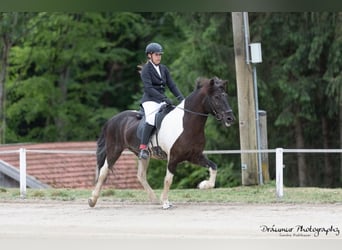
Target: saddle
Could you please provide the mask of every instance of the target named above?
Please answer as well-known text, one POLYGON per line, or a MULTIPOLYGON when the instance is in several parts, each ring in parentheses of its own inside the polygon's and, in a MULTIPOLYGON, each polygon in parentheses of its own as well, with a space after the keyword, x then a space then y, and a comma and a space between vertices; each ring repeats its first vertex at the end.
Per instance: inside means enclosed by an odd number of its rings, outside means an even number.
MULTIPOLYGON (((166 153, 162 150, 158 143, 158 132, 161 126, 162 121, 166 115, 170 112, 175 108, 173 105, 165 104, 161 106, 161 107, 155 116, 155 127, 152 132, 151 136, 155 134, 156 135, 156 139, 157 145, 154 146, 152 143, 152 152, 155 157, 159 159, 166 159, 167 157, 166 153)), ((145 117, 144 109, 141 107, 136 116, 138 120, 140 120, 137 130, 137 136, 140 140, 141 139, 144 127, 146 122, 145 117)))

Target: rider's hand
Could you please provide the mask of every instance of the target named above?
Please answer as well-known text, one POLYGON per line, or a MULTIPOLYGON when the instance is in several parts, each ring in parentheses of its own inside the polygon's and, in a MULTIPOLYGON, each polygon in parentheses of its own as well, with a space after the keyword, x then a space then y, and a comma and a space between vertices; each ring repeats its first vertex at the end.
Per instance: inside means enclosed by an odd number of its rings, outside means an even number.
POLYGON ((179 102, 182 102, 180 101, 184 100, 184 96, 182 94, 176 97, 179 102))
POLYGON ((171 100, 167 98, 166 98, 163 100, 166 104, 171 105, 173 104, 172 100, 171 100))

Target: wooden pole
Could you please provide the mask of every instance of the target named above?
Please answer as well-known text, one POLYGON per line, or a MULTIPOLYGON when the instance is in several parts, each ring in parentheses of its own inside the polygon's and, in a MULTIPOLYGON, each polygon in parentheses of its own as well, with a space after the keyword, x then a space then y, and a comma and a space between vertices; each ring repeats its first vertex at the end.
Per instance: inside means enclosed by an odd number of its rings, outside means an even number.
MULTIPOLYGON (((246 150, 250 149, 257 150, 256 131, 256 123, 255 104, 252 66, 246 60, 246 48, 248 48, 250 38, 245 36, 245 32, 244 17, 242 12, 232 12, 232 20, 234 43, 236 74, 237 85, 238 105, 240 140, 240 146, 241 150, 246 150), (247 38, 247 44, 245 41, 247 38)), ((258 167, 257 154, 247 153, 242 153, 241 156, 242 181, 242 185, 254 185, 258 184, 258 167)))
MULTIPOLYGON (((267 115, 266 111, 262 110, 259 110, 259 119, 260 127, 261 149, 268 149, 267 129, 267 115)), ((270 181, 269 170, 269 162, 268 153, 262 153, 261 156, 262 174, 264 182, 265 183, 270 181)))

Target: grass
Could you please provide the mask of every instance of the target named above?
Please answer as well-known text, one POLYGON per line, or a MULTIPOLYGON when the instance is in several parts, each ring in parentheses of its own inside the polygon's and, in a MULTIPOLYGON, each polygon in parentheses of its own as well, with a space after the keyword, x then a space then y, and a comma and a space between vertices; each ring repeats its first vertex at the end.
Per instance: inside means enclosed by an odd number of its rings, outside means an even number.
MULTIPOLYGON (((242 186, 230 188, 218 188, 210 190, 186 189, 172 189, 169 194, 169 199, 174 202, 231 203, 253 203, 258 204, 281 203, 293 203, 297 204, 304 203, 323 204, 332 203, 342 203, 342 189, 306 188, 296 188, 284 187, 284 197, 280 199, 276 197, 275 188, 275 184, 271 183, 261 186, 250 186, 248 187, 242 186)), ((86 201, 91 194, 91 190, 79 189, 27 189, 26 200, 48 200, 71 201, 86 201)), ((106 189, 101 192, 100 199, 105 201, 122 202, 148 202, 147 195, 144 190, 122 190, 106 189)), ((0 201, 11 200, 11 201, 20 200, 20 192, 18 188, 0 188, 0 201)), ((156 190, 156 194, 158 198, 163 190, 156 190)))

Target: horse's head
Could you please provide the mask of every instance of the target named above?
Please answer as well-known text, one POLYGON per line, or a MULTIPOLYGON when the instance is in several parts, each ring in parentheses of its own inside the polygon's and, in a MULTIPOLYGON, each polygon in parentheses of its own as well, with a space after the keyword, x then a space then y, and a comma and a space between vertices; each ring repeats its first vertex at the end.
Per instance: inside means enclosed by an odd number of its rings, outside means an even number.
POLYGON ((208 112, 214 115, 217 120, 222 121, 224 125, 228 127, 234 123, 235 117, 231 108, 228 102, 228 96, 225 90, 227 81, 215 77, 211 79, 206 79, 204 78, 198 79, 197 86, 202 88, 206 92, 206 96, 204 100, 208 112))

